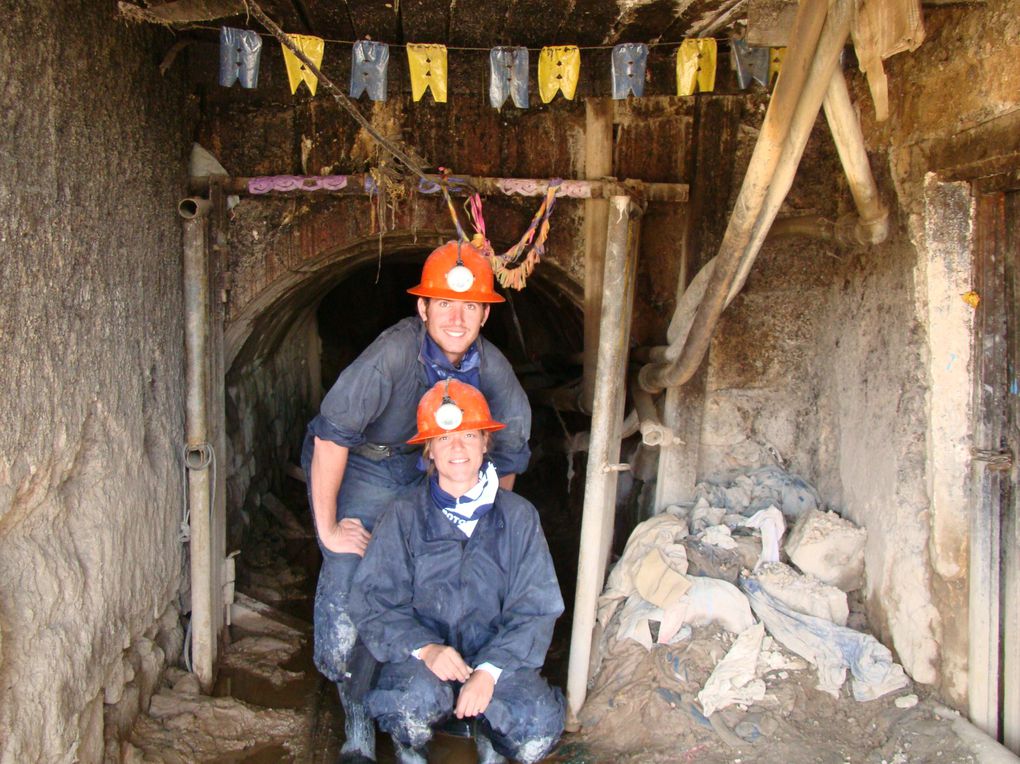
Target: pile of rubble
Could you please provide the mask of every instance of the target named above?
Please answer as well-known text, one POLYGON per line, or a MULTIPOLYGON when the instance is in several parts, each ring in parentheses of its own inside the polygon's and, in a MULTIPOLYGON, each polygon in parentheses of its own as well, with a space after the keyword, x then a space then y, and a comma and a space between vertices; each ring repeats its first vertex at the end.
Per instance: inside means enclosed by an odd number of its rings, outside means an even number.
POLYGON ((859 596, 847 596, 863 587, 866 532, 833 512, 825 511, 815 490, 800 478, 772 467, 700 484, 692 504, 673 507, 636 527, 611 574, 599 603, 589 696, 580 716, 585 736, 593 746, 633 753, 667 746, 676 757, 678 744, 688 750, 762 753, 768 742, 803 740, 805 728, 820 728, 838 756, 864 745, 880 748, 888 739, 888 728, 899 716, 885 712, 888 706, 905 714, 918 700, 907 688, 910 681, 885 646, 867 632, 859 596), (830 716, 841 729, 824 729, 830 716), (843 689, 848 669, 852 677, 849 692, 843 689))

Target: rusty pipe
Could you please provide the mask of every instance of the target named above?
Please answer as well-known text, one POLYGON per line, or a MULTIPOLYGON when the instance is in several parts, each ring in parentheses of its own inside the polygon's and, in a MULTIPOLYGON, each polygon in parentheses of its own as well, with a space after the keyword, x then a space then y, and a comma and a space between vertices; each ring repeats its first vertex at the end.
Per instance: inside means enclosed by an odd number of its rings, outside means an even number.
POLYGON ((889 211, 882 202, 870 165, 858 116, 852 103, 843 72, 837 67, 831 78, 823 103, 826 118, 853 197, 859 218, 851 230, 857 242, 864 245, 876 245, 886 240, 889 228, 889 211))
POLYGON ((203 217, 207 216, 211 208, 211 204, 210 200, 199 197, 184 197, 178 204, 178 212, 181 217, 186 220, 191 220, 199 217, 203 217))
POLYGON ((682 385, 694 375, 709 346, 718 318, 739 287, 761 246, 781 203, 788 191, 839 56, 849 34, 851 0, 835 0, 830 10, 826 3, 807 0, 799 8, 791 38, 794 42, 786 59, 796 65, 785 69, 780 77, 711 274, 711 279, 698 306, 686 337, 671 341, 669 355, 675 355, 673 362, 645 365, 638 376, 642 388, 653 393, 669 387, 682 385))

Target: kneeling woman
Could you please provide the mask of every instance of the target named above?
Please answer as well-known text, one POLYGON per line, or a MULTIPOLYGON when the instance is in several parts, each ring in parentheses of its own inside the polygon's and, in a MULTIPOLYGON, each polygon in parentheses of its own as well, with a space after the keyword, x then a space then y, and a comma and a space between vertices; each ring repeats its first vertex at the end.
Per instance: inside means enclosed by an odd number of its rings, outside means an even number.
POLYGON ((485 456, 489 433, 505 426, 492 420, 486 400, 476 388, 455 380, 440 381, 421 399, 417 412, 417 434, 409 443, 425 443, 424 457, 429 466, 430 480, 380 519, 353 583, 350 610, 361 637, 378 660, 384 664, 374 689, 367 696, 368 711, 393 738, 402 762, 424 762, 433 726, 451 716, 478 718, 478 743, 482 762, 501 762, 504 755, 529 764, 546 755, 562 734, 565 708, 562 694, 539 675, 563 603, 548 548, 535 507, 521 497, 499 488, 495 469, 485 456))

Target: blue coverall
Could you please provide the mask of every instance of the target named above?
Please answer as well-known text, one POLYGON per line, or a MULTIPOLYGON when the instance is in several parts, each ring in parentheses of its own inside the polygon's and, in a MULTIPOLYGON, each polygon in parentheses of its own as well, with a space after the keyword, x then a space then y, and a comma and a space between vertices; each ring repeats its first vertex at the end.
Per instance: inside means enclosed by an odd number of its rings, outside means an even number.
MULTIPOLYGON (((416 432, 416 409, 421 398, 431 386, 421 357, 427 329, 418 317, 407 317, 383 332, 355 361, 345 368, 321 404, 319 414, 310 422, 302 453, 302 467, 310 478, 315 436, 350 448, 337 503, 337 519, 358 518, 370 533, 384 510, 425 480, 417 465, 420 449, 405 444, 416 432)), ((493 435, 488 455, 500 475, 522 473, 531 457, 528 442, 531 420, 530 404, 508 361, 495 346, 480 336, 474 344, 479 354, 479 388, 487 399, 494 419, 508 426, 493 435)), ((333 682, 342 680, 357 636, 346 609, 351 580, 361 559, 357 554, 333 553, 320 545, 324 559, 318 582, 314 612, 314 660, 318 669, 333 682)))
POLYGON ((564 607, 548 546, 535 508, 521 496, 499 489, 493 508, 481 517, 469 539, 436 506, 426 486, 421 486, 379 521, 351 589, 350 611, 363 641, 384 667, 366 701, 370 715, 401 744, 417 748, 432 738, 431 726, 450 716, 456 702, 454 683, 442 681, 411 653, 430 642, 454 647, 471 668, 487 662, 501 669, 491 702, 482 716, 496 752, 529 764, 540 759, 554 746, 563 731, 565 708, 563 694, 538 675, 552 637, 554 624, 564 607))

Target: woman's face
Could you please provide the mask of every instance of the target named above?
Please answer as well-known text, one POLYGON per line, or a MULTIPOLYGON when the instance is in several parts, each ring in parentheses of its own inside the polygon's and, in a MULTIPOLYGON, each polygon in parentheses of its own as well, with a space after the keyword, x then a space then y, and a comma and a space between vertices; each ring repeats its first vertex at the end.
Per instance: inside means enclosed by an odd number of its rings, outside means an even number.
POLYGON ((478 474, 483 461, 487 443, 486 433, 476 430, 468 430, 449 433, 433 438, 430 443, 430 454, 438 474, 440 487, 452 495, 459 496, 474 487, 478 481, 478 474))

